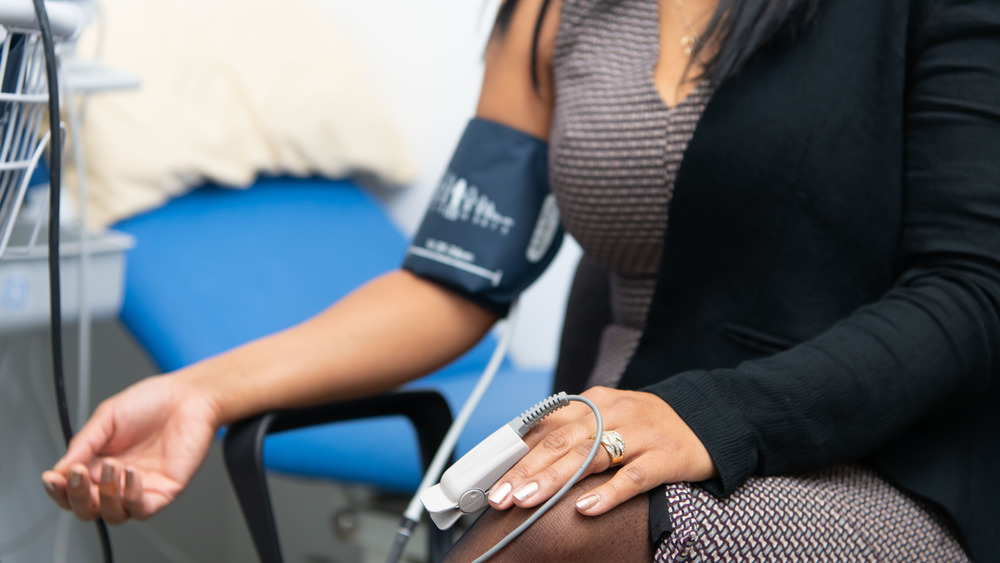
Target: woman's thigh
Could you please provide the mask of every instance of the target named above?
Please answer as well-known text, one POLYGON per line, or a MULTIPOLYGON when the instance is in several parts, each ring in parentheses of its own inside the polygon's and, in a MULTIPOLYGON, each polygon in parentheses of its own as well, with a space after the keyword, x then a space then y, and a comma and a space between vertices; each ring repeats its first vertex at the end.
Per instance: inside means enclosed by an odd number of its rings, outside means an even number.
MULTIPOLYGON (((575 508, 575 501, 588 491, 609 479, 614 472, 607 472, 585 478, 578 483, 542 517, 489 561, 501 562, 550 561, 603 561, 648 563, 654 559, 648 535, 648 495, 639 495, 601 516, 591 517, 580 515, 575 508)), ((488 509, 459 540, 446 559, 446 563, 466 563, 474 560, 487 551, 528 518, 535 510, 516 508, 504 511, 488 509)))
POLYGON ((661 504, 669 515, 673 531, 661 541, 655 556, 657 563, 689 561, 761 562, 782 561, 810 562, 847 561, 911 562, 915 561, 964 562, 968 559, 944 518, 928 505, 912 498, 888 483, 872 470, 860 465, 852 464, 795 476, 752 478, 726 499, 718 499, 691 484, 667 485, 666 497, 652 500, 654 507, 661 504))

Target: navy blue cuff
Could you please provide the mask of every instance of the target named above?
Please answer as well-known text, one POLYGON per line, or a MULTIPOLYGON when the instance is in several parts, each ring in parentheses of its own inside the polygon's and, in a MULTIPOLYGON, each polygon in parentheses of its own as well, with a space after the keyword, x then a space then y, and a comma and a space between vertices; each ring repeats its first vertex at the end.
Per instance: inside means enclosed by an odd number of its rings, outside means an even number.
POLYGON ((488 296, 482 293, 474 293, 457 284, 450 284, 443 280, 425 275, 413 270, 407 263, 401 264, 401 269, 409 272, 421 278, 447 290, 479 306, 489 312, 503 318, 507 316, 511 306, 511 302, 499 302, 490 300, 488 296))

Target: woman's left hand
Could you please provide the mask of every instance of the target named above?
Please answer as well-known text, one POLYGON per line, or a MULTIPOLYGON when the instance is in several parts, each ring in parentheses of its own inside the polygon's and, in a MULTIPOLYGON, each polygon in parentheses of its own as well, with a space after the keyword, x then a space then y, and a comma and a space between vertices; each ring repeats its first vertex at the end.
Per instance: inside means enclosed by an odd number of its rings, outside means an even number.
MULTIPOLYGON (((628 499, 664 483, 703 481, 717 475, 713 461, 699 439, 670 406, 655 394, 596 387, 581 394, 596 404, 602 415, 605 431, 618 431, 626 445, 622 467, 611 479, 576 500, 577 509, 582 514, 592 516, 604 513, 628 499)), ((589 454, 595 429, 595 420, 591 410, 583 403, 575 402, 547 417, 527 434, 525 441, 532 449, 493 486, 489 499, 493 508, 506 509, 514 505, 527 508, 540 505, 553 496, 574 474, 589 454)), ((585 475, 606 471, 611 465, 611 456, 601 445, 585 475)))

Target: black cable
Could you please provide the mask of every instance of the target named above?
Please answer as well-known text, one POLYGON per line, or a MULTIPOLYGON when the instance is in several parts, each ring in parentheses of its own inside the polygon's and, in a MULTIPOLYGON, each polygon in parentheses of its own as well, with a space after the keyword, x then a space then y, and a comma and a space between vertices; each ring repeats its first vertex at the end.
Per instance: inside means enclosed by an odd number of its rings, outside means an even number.
MULTIPOLYGON (((60 122, 60 110, 56 60, 53 35, 43 0, 32 0, 42 39, 46 65, 50 138, 49 148, 50 188, 48 236, 48 257, 50 292, 50 315, 52 358, 56 397, 62 431, 67 447, 73 435, 66 395, 63 355, 59 243, 62 145, 60 122)), ((108 531, 105 522, 99 518, 96 523, 105 563, 112 563, 113 559, 108 531)))

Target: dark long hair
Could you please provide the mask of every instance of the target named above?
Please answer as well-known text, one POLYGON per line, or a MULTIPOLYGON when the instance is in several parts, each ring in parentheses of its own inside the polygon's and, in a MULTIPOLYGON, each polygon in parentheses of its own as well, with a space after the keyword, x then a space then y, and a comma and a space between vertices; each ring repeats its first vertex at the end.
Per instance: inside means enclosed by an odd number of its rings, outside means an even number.
MULTIPOLYGON (((738 73, 751 57, 763 47, 773 42, 792 38, 811 21, 819 0, 720 0, 719 5, 690 58, 695 61, 707 44, 718 43, 719 49, 706 63, 698 78, 706 78, 717 84, 738 73)), ((519 0, 505 0, 499 9, 494 25, 494 33, 501 35, 505 33, 517 4, 519 0)), ((537 90, 538 85, 537 68, 537 48, 543 18, 551 1, 543 0, 534 31, 532 50, 532 81, 537 90)))

